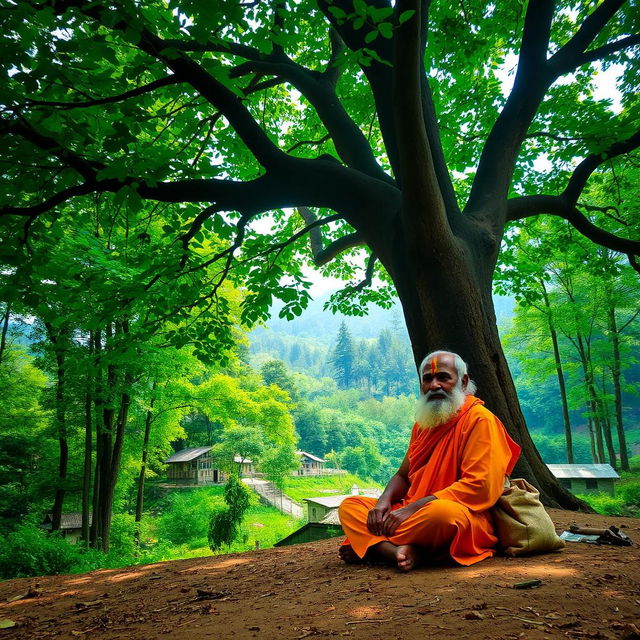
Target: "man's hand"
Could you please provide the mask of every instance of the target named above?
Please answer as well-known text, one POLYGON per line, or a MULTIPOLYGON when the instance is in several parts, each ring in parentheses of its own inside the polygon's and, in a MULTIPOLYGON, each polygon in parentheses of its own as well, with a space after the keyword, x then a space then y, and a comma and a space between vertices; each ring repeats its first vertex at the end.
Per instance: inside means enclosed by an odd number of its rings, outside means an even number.
POLYGON ((404 507, 388 512, 384 520, 381 531, 382 531, 379 535, 389 537, 393 536, 399 525, 412 515, 416 510, 413 504, 411 504, 404 507))
POLYGON ((388 503, 379 501, 374 508, 373 508, 368 512, 367 525, 368 530, 374 535, 380 536, 385 534, 382 533, 385 519, 391 511, 391 505, 388 503))

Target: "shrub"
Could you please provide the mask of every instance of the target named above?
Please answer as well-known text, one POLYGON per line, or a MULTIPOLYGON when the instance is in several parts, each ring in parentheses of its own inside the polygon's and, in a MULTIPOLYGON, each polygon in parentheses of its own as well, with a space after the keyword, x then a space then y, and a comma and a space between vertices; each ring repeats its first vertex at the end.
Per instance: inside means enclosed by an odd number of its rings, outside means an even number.
POLYGON ((242 533, 245 543, 248 538, 248 532, 243 532, 241 526, 245 513, 250 505, 251 499, 249 491, 236 476, 231 476, 225 486, 224 499, 228 506, 214 510, 209 523, 208 536, 209 546, 213 552, 217 551, 225 544, 229 547, 242 533))
POLYGON ((617 491, 618 495, 623 499, 626 506, 633 511, 637 512, 640 508, 640 481, 634 481, 619 485, 617 491))
POLYGON ((160 539, 167 540, 175 544, 188 544, 197 541, 206 541, 208 532, 209 516, 213 508, 220 504, 220 498, 206 488, 198 490, 182 490, 171 495, 169 499, 165 510, 158 520, 157 534, 160 539))
POLYGON ((5 578, 25 577, 49 574, 56 574, 70 571, 80 552, 57 534, 49 534, 33 524, 23 524, 14 531, 6 536, 4 543, 0 549, 0 577, 5 578))
POLYGON ((613 497, 607 494, 597 493, 599 494, 588 494, 578 495, 577 497, 588 503, 597 513, 605 515, 619 515, 617 516, 629 515, 625 508, 625 502, 623 498, 619 497, 613 497))

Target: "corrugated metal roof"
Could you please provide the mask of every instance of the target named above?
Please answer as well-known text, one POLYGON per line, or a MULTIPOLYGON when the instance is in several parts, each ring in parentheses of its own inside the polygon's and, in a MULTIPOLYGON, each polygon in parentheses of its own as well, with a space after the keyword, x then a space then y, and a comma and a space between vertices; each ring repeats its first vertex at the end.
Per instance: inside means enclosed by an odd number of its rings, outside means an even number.
POLYGON ((326 514, 324 518, 320 520, 320 524, 335 525, 340 526, 340 522, 337 507, 336 509, 332 509, 326 514))
MULTIPOLYGON (((61 530, 80 529, 82 525, 82 513, 80 512, 61 513, 61 530)), ((43 528, 50 529, 52 522, 52 513, 48 513, 45 518, 43 525, 43 528)), ((89 511, 89 525, 92 525, 92 513, 89 511)))
POLYGON ((341 495, 322 497, 306 498, 305 501, 323 506, 329 508, 337 508, 341 504, 343 500, 350 496, 350 494, 346 495, 341 495))
POLYGON ((296 451, 297 456, 304 456, 312 460, 318 462, 323 463, 327 462, 325 460, 307 452, 303 451, 296 451))
POLYGON ((565 478, 569 479, 582 478, 600 478, 604 479, 611 478, 615 479, 620 477, 610 464, 546 464, 549 469, 556 478, 565 478))
POLYGON ((206 447, 186 448, 174 454, 166 459, 164 463, 170 463, 187 462, 199 457, 207 452, 211 451, 212 447, 208 446, 206 447))

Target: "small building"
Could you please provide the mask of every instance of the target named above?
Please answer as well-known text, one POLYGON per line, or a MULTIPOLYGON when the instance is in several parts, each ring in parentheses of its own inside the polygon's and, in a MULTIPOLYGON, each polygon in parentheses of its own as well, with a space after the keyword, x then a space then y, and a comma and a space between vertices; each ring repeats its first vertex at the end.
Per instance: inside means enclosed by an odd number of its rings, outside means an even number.
POLYGON ((309 523, 316 523, 321 521, 333 510, 335 510, 337 514, 337 509, 345 498, 349 497, 349 495, 332 495, 323 497, 306 498, 305 500, 307 507, 307 519, 309 523))
MULTIPOLYGON (((60 531, 63 537, 70 542, 75 544, 82 538, 82 513, 80 512, 61 513, 61 520, 60 531)), ((50 531, 52 527, 53 519, 53 514, 48 512, 40 528, 50 531)), ((90 511, 89 516, 89 527, 92 523, 92 514, 90 511)))
POLYGON ((321 475, 325 473, 324 465, 326 464, 326 461, 319 457, 304 451, 295 451, 300 460, 301 465, 302 466, 292 473, 295 475, 310 476, 321 475))
MULTIPOLYGON (((167 476, 169 481, 177 484, 194 485, 219 484, 225 482, 228 475, 216 467, 215 462, 211 454, 212 446, 201 447, 186 448, 168 457, 165 462, 168 466, 167 476)), ((245 477, 252 474, 254 469, 252 460, 235 455, 234 460, 240 467, 240 476, 245 477)))
POLYGON ((331 509, 321 521, 317 522, 308 522, 302 527, 283 539, 274 544, 277 547, 305 543, 344 535, 338 516, 337 509, 331 509))
POLYGON ((348 495, 334 495, 310 498, 306 498, 305 501, 307 504, 307 519, 309 523, 320 522, 326 518, 332 510, 336 511, 344 499, 352 495, 356 495, 360 494, 376 498, 380 496, 381 491, 377 489, 366 489, 360 492, 355 484, 352 488, 352 493, 348 495))
POLYGON ((252 460, 244 457, 237 455, 234 458, 234 462, 240 466, 240 477, 253 477, 255 474, 255 469, 254 464, 252 460))
POLYGON ((557 478, 560 484, 575 494, 606 493, 612 496, 615 494, 615 483, 619 476, 610 464, 548 464, 547 466, 555 477, 557 478))
POLYGON ((167 476, 169 481, 178 484, 215 484, 223 482, 223 473, 218 469, 214 468, 214 463, 211 454, 212 446, 194 447, 184 449, 168 457, 165 462, 168 466, 167 476))

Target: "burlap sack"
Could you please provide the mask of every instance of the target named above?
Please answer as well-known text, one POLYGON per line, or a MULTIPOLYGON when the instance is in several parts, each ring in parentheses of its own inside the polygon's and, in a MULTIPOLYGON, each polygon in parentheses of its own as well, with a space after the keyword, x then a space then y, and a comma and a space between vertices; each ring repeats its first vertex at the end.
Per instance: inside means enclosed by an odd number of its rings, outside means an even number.
POLYGON ((564 547, 565 543, 556 533, 554 525, 539 499, 539 491, 525 480, 520 478, 512 479, 506 478, 505 483, 505 489, 493 508, 492 512, 500 547, 506 555, 515 556, 553 551, 564 547))

